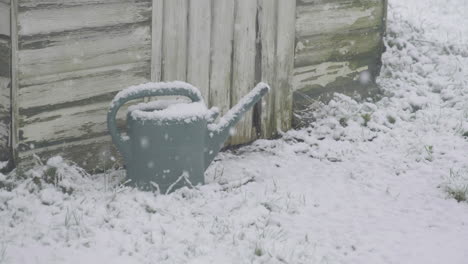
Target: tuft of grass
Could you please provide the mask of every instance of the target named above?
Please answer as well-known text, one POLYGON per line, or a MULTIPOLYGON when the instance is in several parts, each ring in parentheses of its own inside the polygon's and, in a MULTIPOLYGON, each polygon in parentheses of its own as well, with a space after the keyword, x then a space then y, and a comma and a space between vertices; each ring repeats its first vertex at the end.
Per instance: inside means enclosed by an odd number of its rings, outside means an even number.
POLYGON ((467 202, 468 200, 468 176, 463 173, 459 171, 455 171, 451 169, 450 174, 447 180, 443 185, 445 190, 451 198, 455 199, 458 202, 467 202))
POLYGON ((363 126, 367 127, 368 123, 371 119, 371 115, 368 113, 364 113, 366 114, 362 114, 361 117, 362 117, 364 121, 363 126))
POLYGON ((434 149, 432 145, 428 145, 424 146, 424 147, 427 154, 426 160, 431 161, 433 161, 434 157, 433 159, 434 149))
POLYGON ((264 254, 263 250, 258 246, 257 245, 254 251, 254 254, 259 257, 263 256, 264 254))
POLYGON ((466 187, 462 189, 450 189, 449 187, 447 191, 450 196, 450 197, 454 198, 457 202, 466 202, 467 200, 468 186, 464 186, 466 187))
POLYGON ((387 121, 391 124, 395 124, 396 123, 396 119, 392 116, 388 115, 390 116, 387 116, 387 121))
POLYGON ((343 127, 347 127, 348 125, 347 121, 348 122, 347 118, 343 117, 339 119, 339 124, 343 127))
POLYGON ((468 131, 467 131, 463 133, 462 136, 462 137, 467 138, 468 138, 468 131))

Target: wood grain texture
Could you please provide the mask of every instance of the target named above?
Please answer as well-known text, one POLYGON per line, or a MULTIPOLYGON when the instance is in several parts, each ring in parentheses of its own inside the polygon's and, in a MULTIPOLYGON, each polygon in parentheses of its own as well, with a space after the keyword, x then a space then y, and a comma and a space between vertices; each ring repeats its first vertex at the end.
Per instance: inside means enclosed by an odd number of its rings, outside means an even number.
POLYGON ((341 33, 353 30, 380 26, 383 14, 383 0, 335 0, 333 1, 298 1, 297 13, 296 31, 299 37, 317 35, 341 33))
POLYGON ((20 37, 20 50, 18 55, 19 71, 18 73, 20 80, 33 78, 38 76, 53 75, 60 73, 124 64, 145 60, 149 62, 151 54, 151 33, 149 24, 142 24, 138 26, 96 29, 53 35, 40 35, 34 38, 20 37), (106 31, 105 38, 102 34, 106 31))
POLYGON ((0 35, 9 36, 10 36, 10 5, 9 1, 7 2, 0 2, 0 35))
MULTIPOLYGON (((234 105, 254 87, 255 83, 255 67, 256 45, 256 26, 257 4, 257 0, 237 0, 235 8, 235 23, 234 32, 233 55, 233 59, 231 95, 231 106, 234 105)), ((253 110, 246 113, 240 122, 236 125, 235 132, 231 137, 230 143, 235 145, 245 143, 254 139, 254 134, 252 126, 252 120, 253 110)))
POLYGON ((107 27, 116 25, 136 23, 146 21, 151 17, 151 7, 152 5, 150 1, 131 1, 111 2, 101 1, 101 3, 83 3, 79 0, 64 1, 49 5, 40 5, 33 9, 21 9, 18 18, 21 22, 21 26, 19 30, 19 35, 26 35, 49 34, 52 32, 60 32, 78 30, 85 28, 107 27), (68 5, 60 5, 64 2, 68 2, 68 5))
POLYGON ((76 163, 80 166, 87 169, 91 172, 103 172, 112 168, 120 167, 123 162, 120 155, 112 143, 109 135, 74 141, 70 141, 64 142, 50 146, 37 149, 27 150, 21 151, 18 157, 18 161, 21 165, 21 169, 28 168, 35 165, 34 163, 36 159, 34 156, 39 157, 44 164, 51 157, 59 155, 65 159, 76 163))
MULTIPOLYGON (((375 69, 381 50, 386 0, 104 0, 17 0, 13 6, 11 42, 12 56, 11 85, 5 76, 6 69, 0 67, 0 101, 7 101, 4 87, 12 86, 13 143, 16 147, 17 161, 27 164, 35 153, 44 158, 59 154, 76 162, 88 169, 108 167, 110 156, 115 156, 120 161, 107 135, 106 116, 109 102, 118 90, 147 81, 188 81, 199 87, 210 106, 218 106, 223 114, 250 91, 259 80, 271 84, 272 90, 257 108, 255 118, 250 110, 236 128, 236 132, 229 142, 234 145, 252 141, 260 131, 260 137, 270 137, 291 127, 293 94, 304 93, 310 95, 331 92, 334 85, 346 89, 361 71, 375 69)), ((2 8, 8 0, 0 0, 0 52, 10 26, 5 28, 2 8)), ((118 114, 119 127, 124 127, 124 110, 118 114)), ((7 107, 0 107, 0 114, 6 111, 7 107)), ((4 60, 0 55, 0 66, 4 60)))
POLYGON ((303 37, 298 40, 295 51, 295 67, 299 67, 318 64, 330 61, 341 61, 353 58, 360 55, 365 56, 370 53, 373 53, 380 48, 382 37, 382 33, 380 30, 366 29, 356 31, 323 35, 318 35, 310 37, 303 37))
POLYGON ((276 72, 277 84, 279 87, 278 91, 275 95, 275 112, 277 113, 275 117, 276 121, 276 130, 284 132, 291 128, 292 116, 292 76, 294 65, 295 30, 296 22, 296 1, 280 1, 278 3, 278 15, 277 38, 277 59, 276 72))
MULTIPOLYGON (((153 44, 151 39, 152 31, 152 0, 139 1, 127 0, 95 1, 53 0, 40 2, 21 0, 14 19, 20 30, 16 33, 16 50, 14 54, 16 65, 16 82, 13 86, 14 104, 13 108, 14 118, 16 155, 18 161, 24 161, 24 157, 29 157, 34 153, 40 154, 47 150, 52 155, 54 149, 60 154, 58 145, 71 152, 63 154, 77 162, 82 162, 86 156, 78 150, 63 146, 74 141, 78 145, 87 140, 107 135, 106 116, 110 102, 115 94, 126 87, 148 81, 151 77, 151 65, 153 44)), ((122 127, 124 123, 125 108, 119 114, 119 123, 122 127)), ((111 148, 110 142, 99 144, 111 148)), ((94 155, 92 147, 88 155, 94 155)), ((84 168, 92 169, 91 165, 84 168)), ((94 166, 98 163, 89 163, 94 166)))
POLYGON ((188 0, 165 0, 164 5, 163 52, 163 81, 172 81, 177 80, 184 81, 186 80, 187 66, 187 52, 188 30, 187 20, 188 18, 188 0))
POLYGON ((11 159, 10 142, 11 109, 10 99, 11 93, 11 59, 10 54, 11 54, 10 19, 10 4, 8 0, 0 3, 0 161, 5 161, 11 159))
MULTIPOLYGON (((375 76, 379 71, 380 55, 383 50, 383 37, 385 25, 386 0, 332 0, 328 1, 320 0, 299 0, 297 6, 295 61, 295 65, 293 81, 294 100, 303 103, 311 103, 300 96, 315 98, 329 98, 328 94, 338 91, 350 94, 357 92, 364 95, 368 94, 370 87, 361 85, 355 81, 362 71, 368 71, 375 76)), ((299 102, 294 104, 301 107, 299 102)))
POLYGON ((11 155, 13 158, 14 162, 18 167, 18 162, 17 158, 19 152, 17 148, 19 132, 18 129, 19 126, 18 121, 18 101, 17 103, 18 95, 18 54, 18 22, 17 18, 18 10, 18 1, 10 1, 11 8, 10 19, 11 45, 11 109, 11 120, 10 143, 12 147, 11 155))
POLYGON ((212 0, 189 0, 189 31, 187 67, 187 81, 196 87, 199 88, 207 104, 209 104, 209 85, 210 69, 211 39, 211 19, 212 13, 211 8, 212 4, 212 0))
POLYGON ((153 0, 152 13, 151 33, 152 45, 151 68, 151 80, 155 82, 161 81, 162 77, 162 43, 164 14, 164 0, 153 0))
POLYGON ((234 15, 235 1, 231 0, 213 0, 212 21, 211 47, 210 86, 210 94, 209 99, 210 105, 219 107, 221 114, 225 114, 230 107, 232 64, 234 28, 234 15))
POLYGON ((260 119, 261 137, 267 138, 271 137, 276 133, 275 102, 275 95, 280 87, 277 85, 276 72, 277 35, 278 19, 278 1, 264 0, 259 0, 259 32, 261 47, 261 62, 256 62, 261 64, 261 81, 268 83, 272 90, 262 99, 261 108, 261 117, 260 119))

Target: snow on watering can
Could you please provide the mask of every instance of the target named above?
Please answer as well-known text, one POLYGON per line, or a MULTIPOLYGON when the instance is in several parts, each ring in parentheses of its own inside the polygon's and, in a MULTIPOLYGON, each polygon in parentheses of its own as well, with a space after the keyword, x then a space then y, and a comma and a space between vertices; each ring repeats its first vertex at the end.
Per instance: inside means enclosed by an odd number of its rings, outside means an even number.
POLYGON ((231 130, 241 118, 244 113, 254 106, 270 89, 266 83, 260 83, 247 95, 243 98, 215 124, 215 120, 218 114, 217 108, 207 109, 199 90, 188 83, 178 81, 165 83, 148 83, 130 87, 118 93, 112 102, 107 117, 108 128, 114 143, 123 156, 126 167, 127 177, 133 185, 145 190, 158 190, 162 193, 167 193, 184 186, 193 186, 204 183, 204 172, 222 147, 229 136, 231 130), (188 97, 192 102, 173 101, 165 100, 139 104, 129 107, 127 114, 127 136, 122 136, 116 127, 116 115, 120 107, 129 101, 152 96, 181 96, 188 97))

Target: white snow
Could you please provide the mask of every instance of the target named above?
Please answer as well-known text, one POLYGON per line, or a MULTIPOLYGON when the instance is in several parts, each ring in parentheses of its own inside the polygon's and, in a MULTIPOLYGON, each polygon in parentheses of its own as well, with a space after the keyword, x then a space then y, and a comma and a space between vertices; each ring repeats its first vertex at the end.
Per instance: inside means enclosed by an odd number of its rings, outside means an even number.
POLYGON ((193 121, 208 117, 210 113, 206 106, 204 102, 181 102, 167 105, 167 107, 163 109, 157 109, 150 111, 133 108, 130 113, 132 118, 145 121, 151 120, 152 121, 166 121, 170 120, 175 121, 183 121, 189 123, 193 121))
POLYGON ((122 99, 134 95, 139 94, 145 91, 156 92, 159 90, 163 90, 174 93, 173 95, 177 96, 177 89, 182 88, 185 90, 189 91, 200 99, 200 102, 203 102, 203 99, 200 90, 188 83, 180 81, 174 81, 172 82, 157 82, 159 83, 151 82, 142 84, 129 87, 119 92, 114 98, 110 105, 111 108, 114 107, 117 102, 122 99))
POLYGON ((88 175, 75 166, 57 158, 25 175, 26 179, 14 182, 11 175, 0 175, 0 221, 0 263, 304 263, 415 264, 468 264, 468 202, 456 202, 454 193, 462 194, 468 187, 468 33, 468 3, 464 0, 389 0, 387 51, 383 57, 383 70, 378 81, 386 96, 376 103, 368 102, 359 103, 347 96, 338 95, 327 105, 317 103, 313 105, 314 126, 287 132, 279 140, 260 140, 235 151, 221 153, 207 172, 207 185, 191 189, 182 189, 168 195, 141 192, 121 185, 123 171, 114 171, 101 175, 88 175))

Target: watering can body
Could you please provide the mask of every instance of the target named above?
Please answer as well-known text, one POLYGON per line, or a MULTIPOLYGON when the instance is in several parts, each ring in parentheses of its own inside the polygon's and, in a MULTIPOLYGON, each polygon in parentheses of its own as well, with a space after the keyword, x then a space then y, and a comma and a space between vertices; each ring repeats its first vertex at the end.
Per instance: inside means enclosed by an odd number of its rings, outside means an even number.
POLYGON ((216 109, 207 109, 198 89, 184 82, 172 82, 168 83, 151 83, 130 87, 117 94, 112 103, 108 115, 108 128, 113 140, 124 159, 128 179, 132 185, 144 190, 156 190, 162 193, 168 193, 184 186, 192 187, 204 183, 204 172, 229 136, 229 130, 239 121, 243 114, 253 106, 269 89, 268 85, 261 83, 215 124, 214 120, 217 115, 216 109), (184 96, 190 99, 191 103, 176 103, 171 105, 144 103, 129 108, 127 115, 127 137, 122 136, 117 129, 116 122, 116 115, 119 108, 128 101, 149 96, 184 96))

